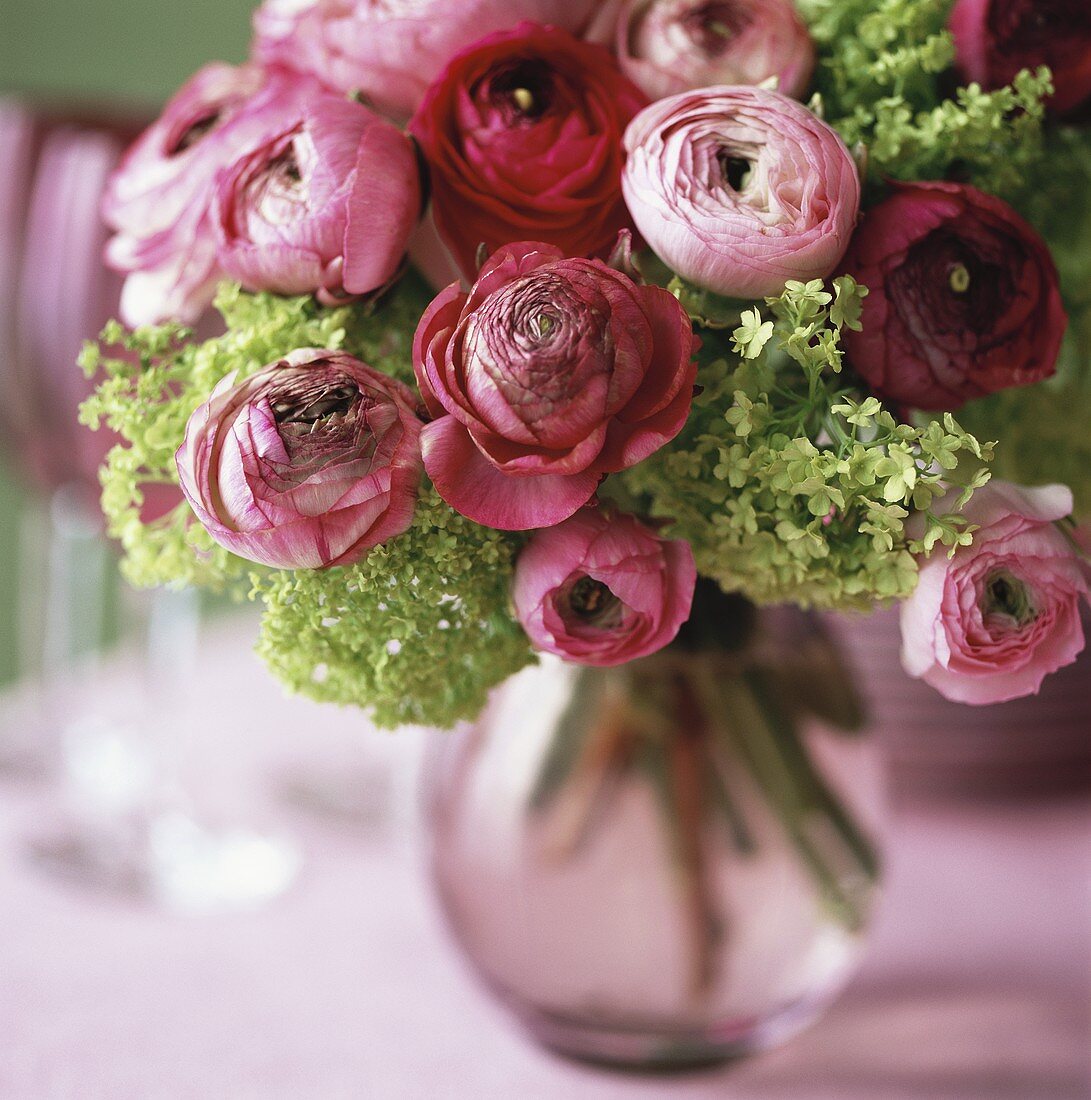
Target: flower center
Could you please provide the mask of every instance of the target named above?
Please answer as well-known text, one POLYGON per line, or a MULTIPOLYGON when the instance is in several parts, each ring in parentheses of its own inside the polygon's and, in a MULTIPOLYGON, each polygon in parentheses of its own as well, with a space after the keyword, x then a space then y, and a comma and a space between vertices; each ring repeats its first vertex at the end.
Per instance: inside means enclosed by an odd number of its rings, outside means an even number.
POLYGON ((585 574, 577 580, 569 593, 568 604, 573 613, 585 623, 603 629, 610 629, 619 625, 621 620, 622 606, 621 602, 606 584, 585 574))
POLYGON ((717 156, 724 179, 734 191, 741 192, 746 186, 749 181, 753 167, 750 161, 734 154, 727 150, 721 150, 717 156))
POLYGON ((354 385, 344 383, 299 398, 284 400, 273 405, 273 411, 278 424, 314 424, 338 415, 343 416, 349 412, 360 396, 359 391, 354 385))
MULTIPOLYGON (((256 170, 247 188, 249 194, 248 215, 272 226, 290 225, 307 213, 308 188, 303 166, 307 161, 307 152, 310 147, 308 136, 297 130, 286 138, 281 148, 256 170), (306 147, 301 151, 300 142, 306 147)), ((251 231, 256 229, 251 220, 251 231)))
POLYGON ((998 570, 987 577, 985 585, 983 609, 986 616, 1000 616, 1022 627, 1033 621, 1037 614, 1026 585, 1021 581, 1005 570, 998 570))
POLYGON ((488 98, 494 106, 498 107, 508 122, 537 119, 549 109, 553 97, 552 80, 548 66, 544 62, 533 60, 520 60, 495 72, 488 82, 488 98))
POLYGON ((733 39, 744 30, 749 22, 745 12, 740 11, 736 4, 719 2, 697 4, 681 18, 683 28, 697 50, 707 57, 716 57, 724 53, 733 39))
POLYGON ((949 273, 948 279, 951 290, 955 293, 960 295, 964 294, 969 290, 971 283, 971 279, 970 272, 964 263, 958 263, 952 267, 949 273))

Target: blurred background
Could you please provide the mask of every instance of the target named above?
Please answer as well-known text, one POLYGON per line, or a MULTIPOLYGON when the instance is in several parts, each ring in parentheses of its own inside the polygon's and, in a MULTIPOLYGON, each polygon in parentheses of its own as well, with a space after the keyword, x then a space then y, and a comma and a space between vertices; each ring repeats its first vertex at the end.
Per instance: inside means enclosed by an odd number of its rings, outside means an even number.
MULTIPOLYGON (((149 119, 194 69, 214 58, 237 62, 246 56, 252 4, 247 0, 115 0, 4 0, 3 32, 0 36, 0 97, 14 97, 47 110, 149 119)), ((10 438, 0 448, 0 562, 15 563, 28 509, 40 504, 44 489, 15 465, 10 438)), ((0 570, 0 685, 13 680, 21 658, 17 627, 20 572, 8 566, 0 570)))

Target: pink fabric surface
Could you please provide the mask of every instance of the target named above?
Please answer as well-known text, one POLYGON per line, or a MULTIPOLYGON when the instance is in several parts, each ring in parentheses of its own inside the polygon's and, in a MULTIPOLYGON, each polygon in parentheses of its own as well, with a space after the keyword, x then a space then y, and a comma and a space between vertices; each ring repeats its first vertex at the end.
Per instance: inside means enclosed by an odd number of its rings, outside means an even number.
MULTIPOLYGON (((908 805, 897 807, 891 829, 887 893, 866 965, 847 992, 815 1027, 778 1051, 733 1066, 674 1077, 623 1075, 571 1064, 535 1048, 478 988, 448 941, 429 894, 404 782, 398 779, 382 813, 367 827, 317 819, 280 802, 268 806, 305 843, 305 870, 289 894, 260 912, 189 919, 163 914, 132 899, 88 892, 45 876, 25 859, 25 840, 56 821, 57 791, 41 785, 0 782, 0 1096, 16 1100, 353 1098, 453 1100, 641 1100, 732 1096, 733 1100, 863 1100, 1087 1097, 1091 1083, 1088 1073, 1089 855, 1087 804, 1074 801, 908 805)), ((266 778, 301 773, 320 761, 412 776, 421 737, 392 738, 369 730, 359 715, 284 700, 248 651, 251 622, 221 627, 206 644, 189 708, 204 736, 247 748, 232 774, 266 778)), ((114 700, 130 686, 125 665, 101 682, 114 700)))

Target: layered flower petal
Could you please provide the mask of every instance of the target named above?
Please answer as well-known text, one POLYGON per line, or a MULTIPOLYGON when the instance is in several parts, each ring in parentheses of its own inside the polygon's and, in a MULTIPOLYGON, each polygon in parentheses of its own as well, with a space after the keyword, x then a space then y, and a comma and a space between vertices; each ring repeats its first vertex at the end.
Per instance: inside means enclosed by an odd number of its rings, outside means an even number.
POLYGON ((948 26, 955 40, 957 66, 965 80, 977 82, 987 89, 997 89, 1011 82, 1020 71, 1046 66, 1050 69, 1055 91, 1048 104, 1058 113, 1068 113, 1085 104, 1091 96, 1091 7, 1083 0, 958 0, 951 12, 948 26))
POLYGON ((683 541, 662 539, 632 516, 587 508, 558 526, 536 533, 517 560, 512 596, 517 616, 536 648, 579 663, 598 666, 613 666, 654 653, 672 641, 690 614, 697 573, 689 544, 683 541))
POLYGON ((414 338, 414 363, 419 387, 433 420, 424 433, 424 465, 442 497, 457 510, 480 523, 507 531, 554 525, 590 500, 602 475, 631 467, 675 437, 685 422, 692 400, 696 343, 688 316, 673 296, 659 288, 639 286, 601 261, 563 258, 555 247, 524 242, 501 249, 489 259, 469 293, 454 285, 441 292, 424 314, 414 338))
POLYGON ((320 568, 354 562, 371 548, 406 531, 412 520, 421 472, 420 440, 421 424, 414 411, 415 397, 407 387, 342 352, 301 348, 241 382, 228 375, 189 420, 184 442, 176 456, 181 487, 197 518, 219 544, 248 560, 283 569, 320 568))
POLYGON ((401 264, 409 237, 422 209, 418 164, 407 137, 364 106, 334 95, 320 93, 301 100, 283 110, 265 140, 219 173, 213 215, 217 238, 219 263, 223 270, 251 290, 265 290, 287 295, 317 292, 324 301, 337 301, 349 294, 367 294, 379 290, 393 278, 401 264))
POLYGON ((107 263, 128 275, 121 303, 122 319, 133 325, 173 320, 194 323, 211 302, 217 282, 225 276, 217 259, 216 234, 211 214, 218 172, 278 133, 279 120, 293 112, 300 101, 321 91, 317 82, 279 71, 266 72, 253 65, 234 67, 216 63, 202 69, 171 99, 160 118, 140 136, 121 161, 103 198, 103 217, 116 234, 107 247, 107 263))
POLYGON ((428 0, 265 0, 254 16, 255 56, 264 63, 293 68, 317 76, 343 93, 360 92, 378 109, 398 119, 407 117, 418 107, 427 87, 451 57, 487 35, 512 28, 525 19, 582 33, 598 6, 595 0, 428 0))
POLYGON ((1036 232, 1006 204, 967 185, 939 181, 899 184, 889 198, 867 212, 844 259, 843 268, 869 289, 861 318, 862 332, 844 330, 843 339, 849 361, 878 395, 921 409, 955 409, 969 399, 1042 380, 1053 374, 1067 322, 1056 269, 1048 249, 1036 232))
POLYGON ((429 89, 410 125, 431 170, 436 228, 468 279, 474 278, 480 246, 490 252, 510 242, 531 239, 551 243, 572 256, 606 255, 621 229, 630 224, 621 193, 621 131, 648 99, 623 76, 607 49, 579 41, 563 29, 525 23, 513 30, 489 36, 453 58, 429 89))
POLYGON ((1036 693, 1046 676, 1072 662, 1085 646, 1079 605, 1088 595, 1088 572, 1072 541, 1056 526, 1072 512, 1072 494, 1061 485, 1030 489, 993 481, 975 494, 964 514, 976 528, 971 546, 960 547, 951 558, 939 552, 921 563, 917 590, 902 606, 903 666, 910 675, 925 680, 950 700, 978 705, 1002 702, 1036 693))
POLYGON ((650 246, 673 270, 699 286, 727 296, 748 299, 779 294, 790 279, 807 280, 831 274, 848 245, 860 207, 860 183, 855 163, 837 133, 797 102, 775 91, 739 86, 719 86, 665 98, 642 111, 625 131, 626 162, 622 182, 625 199, 638 229, 650 246))
POLYGON ((624 0, 616 27, 615 50, 623 72, 654 99, 714 85, 757 85, 776 77, 778 90, 794 98, 804 94, 815 65, 815 49, 807 29, 791 0, 624 0))

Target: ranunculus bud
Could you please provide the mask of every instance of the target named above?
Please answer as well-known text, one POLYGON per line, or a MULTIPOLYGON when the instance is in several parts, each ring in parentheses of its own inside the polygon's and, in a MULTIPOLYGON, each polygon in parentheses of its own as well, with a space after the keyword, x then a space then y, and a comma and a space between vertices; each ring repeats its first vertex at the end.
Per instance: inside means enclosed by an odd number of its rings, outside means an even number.
POLYGON ((237 384, 230 374, 192 415, 176 459, 181 486, 198 519, 217 543, 243 558, 281 569, 313 569, 353 563, 371 548, 404 532, 411 524, 421 472, 419 439, 421 424, 414 411, 416 399, 410 388, 342 352, 301 348, 237 384))
POLYGON ((829 275, 842 257, 856 223, 860 202, 860 184, 856 165, 837 133, 798 102, 774 91, 739 86, 721 86, 676 95, 650 105, 633 120, 623 138, 628 157, 622 179, 625 198, 640 233, 661 259, 680 275, 699 286, 729 297, 751 299, 779 294, 789 280, 808 280, 829 275))
POLYGON ((505 247, 489 258, 468 295, 455 283, 437 297, 423 315, 414 340, 414 361, 418 382, 433 420, 421 433, 425 467, 440 495, 456 510, 483 525, 510 531, 550 526, 573 514, 592 497, 602 476, 637 464, 679 433, 691 408, 695 341, 688 316, 672 295, 657 287, 639 285, 599 261, 563 258, 561 251, 544 244, 522 243, 505 247))
POLYGON ((536 533, 519 556, 514 576, 513 599, 517 617, 536 648, 584 665, 613 666, 652 654, 670 643, 690 614, 696 580, 693 552, 686 541, 662 539, 632 516, 586 508, 558 526, 536 533))
POLYGON ((939 551, 921 564, 918 587, 902 606, 903 663, 909 675, 923 679, 950 700, 973 704, 998 703, 1036 693, 1045 676, 1074 661, 1085 645, 1079 603, 1089 595, 1086 571, 1072 543, 1055 524, 1071 515, 1072 493, 1059 484, 1033 490, 993 481, 976 493, 963 514, 976 527, 971 546, 958 548, 952 558, 939 551))
POLYGON ((623 72, 654 99, 713 85, 758 85, 776 76, 778 91, 797 98, 806 90, 815 65, 815 49, 807 29, 791 0, 624 0, 616 31, 616 53, 623 72))
POLYGON ((1023 69, 1035 70, 1044 65, 1051 69, 1055 90, 1049 104, 1057 113, 1067 113, 1087 102, 1091 95, 1091 7, 1086 0, 958 0, 949 18, 949 28, 955 39, 957 65, 965 79, 978 82, 987 89, 999 88, 1009 83, 1023 69))
POLYGON ((898 184, 890 197, 866 213, 842 267, 870 291, 863 306, 862 331, 843 331, 847 358, 877 394, 919 409, 955 409, 969 399, 1042 380, 1053 373, 1066 325, 1056 269, 1046 245, 1023 219, 1004 203, 967 185, 943 182, 898 184))
POLYGON ((620 229, 631 225, 621 193, 621 134, 628 122, 648 100, 622 75, 611 55, 603 47, 582 42, 560 29, 524 24, 514 30, 486 38, 452 60, 431 87, 410 125, 431 168, 434 216, 438 230, 468 280, 474 277, 480 245, 491 251, 513 241, 532 239, 555 245, 572 257, 608 253, 620 229))
POLYGON ((311 73, 342 92, 361 92, 372 105, 396 118, 407 118, 418 106, 427 87, 452 56, 488 34, 508 29, 525 19, 553 25, 580 33, 598 5, 592 0, 424 0, 265 0, 254 16, 255 54, 259 60, 311 73))
POLYGON ((264 81, 257 66, 234 67, 214 62, 199 71, 170 100, 159 119, 132 145, 110 180, 102 205, 103 218, 116 233, 106 249, 109 264, 127 275, 121 299, 122 318, 132 326, 174 318, 191 324, 211 301, 219 273, 215 257, 215 238, 207 217, 214 173, 233 148, 230 123, 264 81))
POLYGON ((107 259, 112 267, 127 273, 121 301, 122 319, 132 326, 172 320, 194 323, 211 302, 217 282, 224 276, 216 257, 216 237, 211 218, 216 176, 220 169, 260 143, 282 113, 291 113, 299 100, 315 94, 320 85, 309 79, 283 73, 264 73, 252 64, 238 68, 214 63, 199 71, 169 102, 161 117, 132 145, 112 177, 103 200, 103 219, 117 232, 107 247, 107 259))
POLYGON ((373 293, 391 281, 402 263, 408 239, 421 213, 421 189, 418 162, 409 137, 362 105, 333 94, 316 94, 294 103, 294 110, 281 112, 265 140, 218 174, 214 216, 221 269, 251 290, 264 290, 286 295, 316 292, 328 305, 347 296, 373 293))

